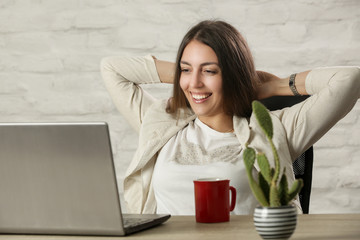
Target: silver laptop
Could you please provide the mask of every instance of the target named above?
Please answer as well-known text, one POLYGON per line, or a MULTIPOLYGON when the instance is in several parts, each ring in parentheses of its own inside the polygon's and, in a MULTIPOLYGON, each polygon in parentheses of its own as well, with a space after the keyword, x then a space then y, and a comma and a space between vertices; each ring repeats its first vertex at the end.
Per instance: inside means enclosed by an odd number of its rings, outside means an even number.
POLYGON ((0 123, 0 233, 27 234, 55 234, 78 235, 103 235, 122 236, 160 224, 167 220, 171 215, 127 215, 121 213, 120 201, 115 172, 107 123, 0 123), (126 222, 130 222, 128 226, 126 222))

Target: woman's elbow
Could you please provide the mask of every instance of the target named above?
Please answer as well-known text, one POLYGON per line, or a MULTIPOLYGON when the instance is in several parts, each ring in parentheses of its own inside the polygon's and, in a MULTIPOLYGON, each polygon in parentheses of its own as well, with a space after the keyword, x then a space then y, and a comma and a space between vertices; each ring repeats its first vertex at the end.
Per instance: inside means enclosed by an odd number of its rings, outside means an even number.
POLYGON ((111 70, 112 68, 112 62, 113 57, 105 57, 101 59, 100 64, 100 69, 102 72, 107 70, 111 70))

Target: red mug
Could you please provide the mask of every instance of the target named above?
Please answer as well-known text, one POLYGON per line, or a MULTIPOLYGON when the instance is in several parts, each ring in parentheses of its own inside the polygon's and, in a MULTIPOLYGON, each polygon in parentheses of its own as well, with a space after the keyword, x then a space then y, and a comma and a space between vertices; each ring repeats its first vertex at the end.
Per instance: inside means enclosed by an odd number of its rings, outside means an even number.
POLYGON ((234 209, 236 201, 236 189, 229 185, 230 180, 225 179, 211 178, 204 178, 202 179, 194 180, 195 206, 196 214, 196 222, 207 223, 226 222, 230 220, 230 212, 234 209), (229 199, 230 193, 231 191, 231 205, 229 199))

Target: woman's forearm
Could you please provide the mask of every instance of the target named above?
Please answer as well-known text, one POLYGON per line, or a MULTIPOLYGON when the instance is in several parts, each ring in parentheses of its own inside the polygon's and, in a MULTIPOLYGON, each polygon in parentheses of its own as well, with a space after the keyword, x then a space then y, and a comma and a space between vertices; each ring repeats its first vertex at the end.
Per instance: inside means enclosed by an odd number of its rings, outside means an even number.
POLYGON ((173 83, 174 76, 175 72, 175 63, 170 62, 166 61, 159 60, 155 58, 154 58, 157 71, 161 82, 164 83, 173 83))
POLYGON ((141 126, 144 114, 149 108, 155 100, 155 98, 149 94, 144 94, 143 89, 139 86, 142 84, 155 84, 160 83, 160 81, 152 56, 138 57, 111 56, 101 60, 101 73, 106 87, 114 103, 117 108, 133 127, 138 132, 141 126))
MULTIPOLYGON (((290 79, 290 75, 289 77, 281 78, 280 79, 277 83, 277 86, 276 91, 274 94, 274 95, 281 96, 291 96, 295 94, 291 91, 289 84, 290 79)), ((308 95, 308 93, 306 91, 305 84, 306 76, 308 75, 309 71, 305 71, 307 72, 301 72, 296 74, 295 81, 294 85, 297 91, 300 95, 308 95)))
MULTIPOLYGON (((291 90, 289 86, 289 81, 290 77, 280 78, 272 74, 266 72, 258 71, 258 75, 261 83, 258 88, 258 99, 262 99, 274 96, 292 96, 295 94, 291 90)), ((297 92, 301 95, 309 95, 306 91, 305 85, 305 81, 309 71, 297 73, 295 79, 295 85, 297 92)))

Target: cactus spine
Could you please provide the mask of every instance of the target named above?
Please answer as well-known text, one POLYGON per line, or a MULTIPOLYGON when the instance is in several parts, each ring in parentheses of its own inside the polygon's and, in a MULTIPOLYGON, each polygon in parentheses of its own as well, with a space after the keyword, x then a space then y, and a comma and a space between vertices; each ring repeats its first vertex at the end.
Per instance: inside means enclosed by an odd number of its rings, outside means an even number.
POLYGON ((289 190, 287 179, 285 173, 285 167, 282 175, 280 178, 280 162, 278 154, 274 144, 272 140, 273 136, 273 127, 271 118, 265 106, 257 101, 253 101, 252 106, 255 116, 260 126, 267 138, 271 147, 275 164, 275 168, 271 168, 268 160, 265 154, 260 152, 256 153, 255 150, 247 145, 244 154, 244 161, 249 181, 250 186, 254 195, 261 205, 265 207, 277 207, 289 204, 296 196, 300 191, 303 185, 302 179, 295 180, 291 188, 289 190), (252 171, 255 161, 256 159, 260 169, 257 180, 253 179, 252 171))

